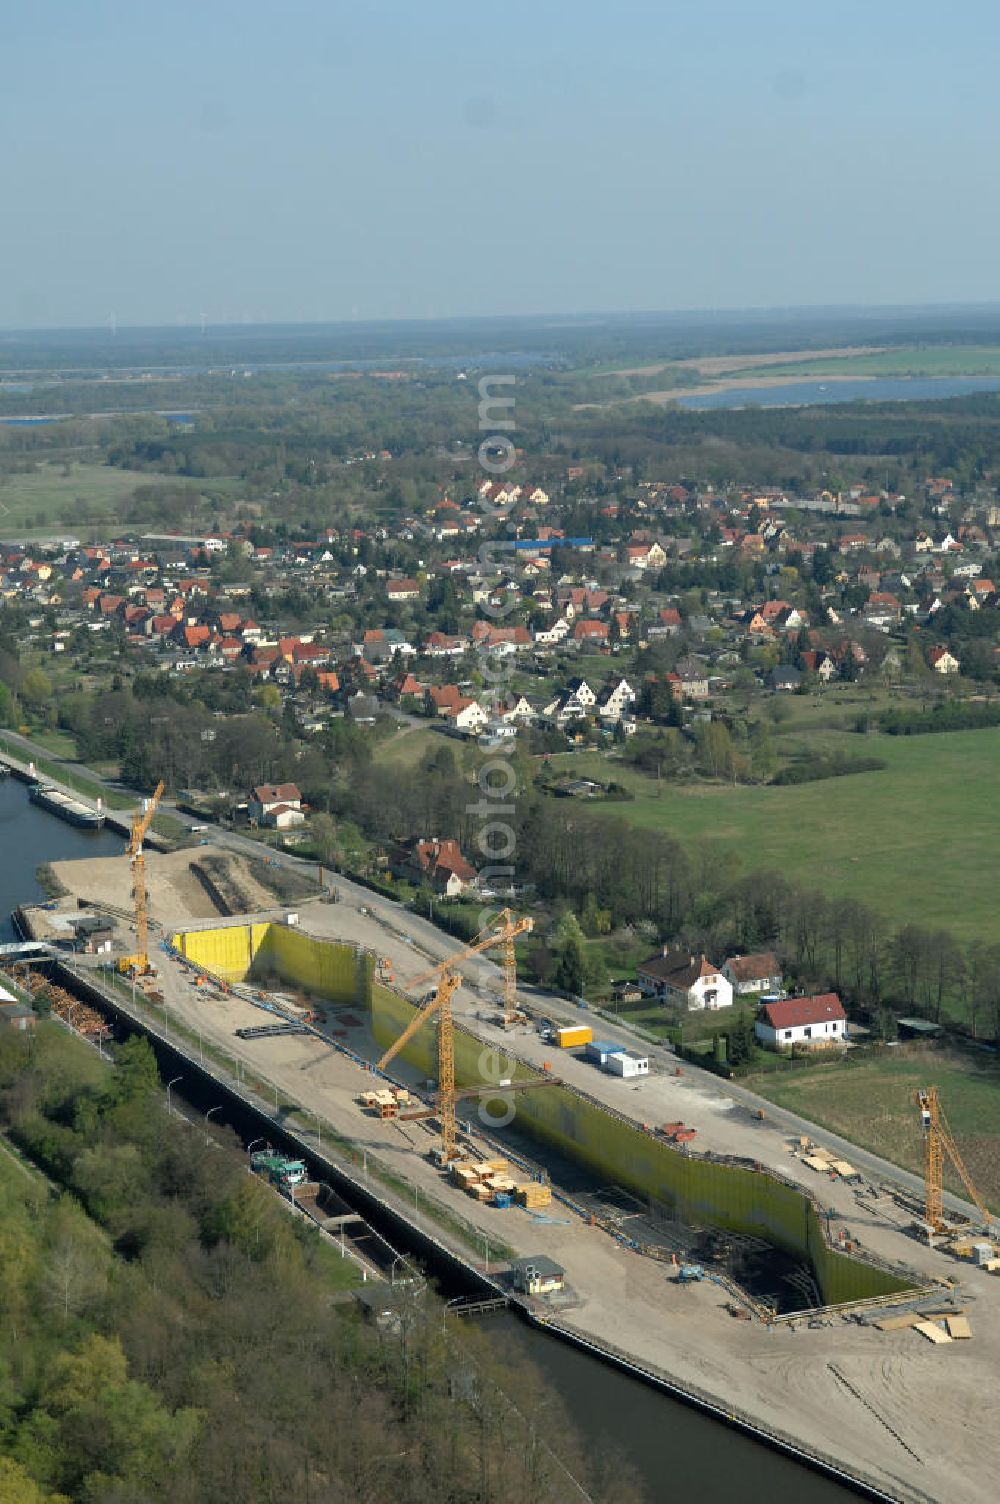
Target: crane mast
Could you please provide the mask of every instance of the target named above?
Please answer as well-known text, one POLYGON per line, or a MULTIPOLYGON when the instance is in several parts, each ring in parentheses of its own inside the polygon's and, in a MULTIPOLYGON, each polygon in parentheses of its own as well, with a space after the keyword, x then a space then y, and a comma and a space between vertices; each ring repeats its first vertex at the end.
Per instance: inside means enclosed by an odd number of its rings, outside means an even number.
POLYGON ((432 979, 436 982, 435 991, 377 1063, 376 1070, 382 1070, 432 1017, 437 1017, 438 1088, 437 1102, 442 1138, 440 1156, 444 1164, 458 1158, 453 1016, 452 998, 463 982, 457 966, 464 960, 490 949, 501 948, 504 979, 503 1018, 506 1027, 517 1015, 515 938, 533 929, 533 919, 525 917, 516 920, 510 910, 506 909, 467 946, 449 956, 447 960, 411 979, 407 986, 412 988, 432 979))
POLYGON ((158 803, 164 791, 165 785, 161 779, 151 797, 132 816, 130 839, 127 851, 131 865, 132 885, 136 939, 136 950, 134 956, 125 959, 124 969, 131 970, 138 976, 147 976, 151 970, 148 954, 148 903, 145 876, 143 841, 151 823, 158 803))
POLYGON ((925 1221, 935 1234, 949 1231, 944 1212, 944 1161, 947 1154, 967 1193, 980 1214, 984 1230, 989 1232, 991 1225, 991 1214, 980 1196, 962 1159, 948 1124, 935 1085, 917 1091, 916 1101, 920 1110, 924 1137, 925 1221))

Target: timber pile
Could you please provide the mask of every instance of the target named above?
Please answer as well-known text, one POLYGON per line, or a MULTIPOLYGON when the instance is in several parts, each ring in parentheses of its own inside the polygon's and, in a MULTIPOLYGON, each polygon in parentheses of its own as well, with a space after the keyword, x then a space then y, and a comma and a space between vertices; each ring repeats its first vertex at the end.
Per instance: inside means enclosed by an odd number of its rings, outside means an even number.
POLYGON ((109 1032, 108 1025, 103 1017, 64 989, 52 983, 41 973, 29 969, 25 977, 25 983, 34 998, 44 991, 49 999, 52 1014, 71 1024, 72 1028, 87 1037, 94 1039, 106 1037, 109 1032))

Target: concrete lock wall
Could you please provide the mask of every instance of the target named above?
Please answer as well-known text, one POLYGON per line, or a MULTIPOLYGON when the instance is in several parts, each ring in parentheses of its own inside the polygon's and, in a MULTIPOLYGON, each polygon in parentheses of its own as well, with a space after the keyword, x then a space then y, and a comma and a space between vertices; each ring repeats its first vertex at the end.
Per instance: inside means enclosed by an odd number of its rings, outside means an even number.
POLYGON ((272 926, 268 923, 232 926, 175 933, 172 937, 173 946, 187 959, 200 968, 230 983, 243 981, 250 971, 257 954, 272 926))
POLYGON ((265 922, 251 925, 239 925, 180 932, 171 937, 175 948, 195 965, 229 983, 242 982, 256 973, 268 970, 311 993, 336 1001, 368 1006, 373 958, 349 945, 320 940, 280 923, 265 922))
MULTIPOLYGON (((909 1288, 903 1280, 828 1247, 816 1208, 800 1192, 762 1172, 686 1155, 563 1086, 554 1085, 516 1098, 517 1127, 589 1168, 599 1178, 670 1206, 686 1221, 760 1236, 811 1264, 825 1304, 835 1304, 886 1295, 909 1288)), ((414 1010, 405 1000, 376 983, 372 989, 372 1030, 377 1043, 387 1047, 409 1022, 414 1010)), ((461 1087, 484 1082, 480 1061, 484 1046, 458 1028, 455 1037, 456 1080, 461 1087)), ((437 1076, 435 1030, 418 1032, 402 1052, 406 1061, 431 1077, 437 1076)), ((536 1073, 518 1066, 515 1076, 529 1079, 536 1073)))
MULTIPOLYGON (((890 1294, 910 1288, 904 1280, 833 1250, 827 1243, 818 1213, 806 1196, 766 1173, 685 1154, 564 1086, 553 1086, 515 1098, 518 1127, 609 1182, 671 1207, 687 1222, 757 1235, 811 1264, 825 1304, 836 1304, 890 1294)), ((172 937, 179 952, 201 968, 233 983, 265 968, 317 995, 371 1009, 371 1029, 376 1042, 385 1050, 413 1018, 414 1005, 373 980, 373 957, 349 945, 320 940, 278 923, 186 931, 172 937)), ((461 1028, 455 1028, 456 1082, 462 1087, 487 1086, 497 1076, 494 1052, 461 1028)), ((437 1077, 437 1030, 431 1026, 415 1034, 401 1056, 430 1080, 437 1077)), ((538 1078, 528 1067, 516 1065, 514 1078, 538 1078)))

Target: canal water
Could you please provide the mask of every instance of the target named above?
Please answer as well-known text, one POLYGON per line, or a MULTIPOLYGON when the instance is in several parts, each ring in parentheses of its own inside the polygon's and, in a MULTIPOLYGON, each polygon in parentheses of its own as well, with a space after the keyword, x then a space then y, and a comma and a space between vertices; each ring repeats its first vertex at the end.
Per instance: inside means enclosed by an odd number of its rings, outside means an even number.
POLYGON ((125 850, 125 841, 120 833, 109 829, 91 830, 76 827, 29 801, 26 785, 11 776, 0 777, 0 852, 4 856, 0 866, 0 943, 18 939, 11 920, 11 913, 18 904, 28 905, 44 901, 47 895, 35 876, 37 867, 56 861, 117 854, 125 850))
MULTIPOLYGON (((594 1462, 611 1452, 626 1461, 643 1491, 644 1504, 694 1500, 701 1504, 730 1504, 735 1497, 767 1500, 769 1504, 845 1504, 858 1493, 781 1455, 588 1355, 507 1315, 488 1317, 487 1334, 534 1365, 559 1397, 594 1462)), ((124 840, 116 832, 80 830, 29 801, 25 786, 10 778, 0 779, 0 846, 6 857, 0 868, 0 934, 5 941, 17 938, 8 917, 16 905, 42 901, 45 896, 34 875, 37 866, 52 861, 124 853, 124 840)), ((228 1110, 216 1116, 240 1132, 246 1127, 228 1110)), ((190 1090, 201 1112, 208 1099, 192 1080, 190 1090)), ((399 1228, 385 1229, 396 1247, 402 1247, 399 1228)), ((189 1087, 183 1084, 174 1095, 187 1094, 189 1087)))
POLYGON ((1000 391, 1000 377, 880 377, 830 380, 810 379, 757 387, 734 387, 676 399, 680 407, 695 410, 727 408, 831 405, 855 402, 881 402, 934 401, 1000 391))

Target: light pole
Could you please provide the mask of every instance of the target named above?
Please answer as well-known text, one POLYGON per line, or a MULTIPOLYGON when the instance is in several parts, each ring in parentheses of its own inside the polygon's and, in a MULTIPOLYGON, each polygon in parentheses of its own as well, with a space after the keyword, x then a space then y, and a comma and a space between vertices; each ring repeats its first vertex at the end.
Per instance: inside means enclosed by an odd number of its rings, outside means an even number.
POLYGON ((166 1085, 166 1089, 168 1113, 172 1111, 171 1088, 182 1080, 183 1076, 178 1076, 168 1081, 166 1085))
POLYGON ((209 1108, 204 1115, 206 1123, 207 1123, 212 1113, 218 1111, 222 1110, 221 1104, 209 1108))
POLYGON ((246 1152, 249 1156, 253 1151, 256 1145, 266 1143, 265 1137, 258 1137, 249 1143, 246 1148, 246 1152))

